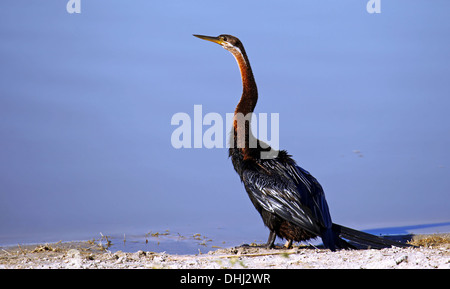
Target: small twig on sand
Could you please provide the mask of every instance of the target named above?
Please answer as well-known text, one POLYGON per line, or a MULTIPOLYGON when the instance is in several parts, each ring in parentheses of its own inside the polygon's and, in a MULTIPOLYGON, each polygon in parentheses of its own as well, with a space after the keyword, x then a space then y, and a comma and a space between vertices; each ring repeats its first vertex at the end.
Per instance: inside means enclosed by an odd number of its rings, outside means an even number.
POLYGON ((18 247, 20 250, 22 254, 26 255, 26 253, 22 248, 18 242, 18 247))
MULTIPOLYGON (((294 249, 292 249, 288 251, 274 252, 266 252, 256 253, 240 254, 242 253, 223 255, 197 255, 198 258, 213 259, 218 258, 222 258, 226 259, 226 258, 247 257, 257 257, 261 256, 282 255, 286 255, 296 254, 298 250, 294 249)), ((192 258, 190 257, 180 257, 181 260, 192 258)))

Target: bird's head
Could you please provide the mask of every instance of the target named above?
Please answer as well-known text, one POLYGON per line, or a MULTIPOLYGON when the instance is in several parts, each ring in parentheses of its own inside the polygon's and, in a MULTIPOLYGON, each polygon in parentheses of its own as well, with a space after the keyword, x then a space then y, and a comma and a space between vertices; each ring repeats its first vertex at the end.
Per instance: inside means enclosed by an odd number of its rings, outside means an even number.
POLYGON ((240 40, 236 37, 231 35, 223 34, 220 35, 216 37, 209 36, 199 35, 194 34, 193 36, 197 37, 204 40, 210 41, 216 43, 220 45, 225 49, 229 51, 234 54, 238 53, 242 55, 243 47, 243 46, 240 40))

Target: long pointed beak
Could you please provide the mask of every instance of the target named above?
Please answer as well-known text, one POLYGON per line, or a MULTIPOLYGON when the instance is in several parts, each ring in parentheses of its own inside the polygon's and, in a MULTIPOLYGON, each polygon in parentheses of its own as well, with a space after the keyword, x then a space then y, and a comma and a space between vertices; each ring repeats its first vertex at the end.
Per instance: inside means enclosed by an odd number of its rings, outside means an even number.
POLYGON ((218 44, 222 44, 224 41, 218 37, 213 37, 209 36, 199 35, 194 34, 192 35, 201 39, 213 42, 218 44))

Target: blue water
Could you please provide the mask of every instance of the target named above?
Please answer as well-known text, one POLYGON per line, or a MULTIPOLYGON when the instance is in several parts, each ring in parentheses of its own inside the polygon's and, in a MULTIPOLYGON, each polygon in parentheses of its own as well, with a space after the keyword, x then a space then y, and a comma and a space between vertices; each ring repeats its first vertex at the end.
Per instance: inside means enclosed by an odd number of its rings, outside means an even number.
POLYGON ((65 0, 32 1, 17 0, 0 2, 0 244, 30 243, 98 238, 101 232, 121 240, 123 235, 130 236, 125 245, 132 246, 132 237, 165 230, 190 237, 198 233, 218 243, 235 244, 266 241, 267 233, 233 169, 225 149, 174 149, 170 141, 174 128, 169 121, 177 111, 193 115, 194 104, 202 104, 204 114, 214 112, 224 115, 233 111, 241 92, 239 73, 232 56, 219 46, 194 38, 192 34, 218 35, 225 32, 240 37, 250 58, 260 93, 257 112, 280 113, 280 145, 320 181, 325 190, 333 219, 337 223, 364 230, 450 222, 450 115, 448 109, 450 102, 450 67, 448 1, 382 1, 382 14, 367 14, 365 1, 338 2, 330 0, 275 3, 269 1, 247 2, 231 0, 223 3, 176 1, 82 1, 82 14, 67 14, 65 0))
MULTIPOLYGON (((163 231, 161 235, 152 238, 151 234, 124 236, 111 236, 108 240, 112 240, 112 244, 107 250, 114 251, 135 252, 139 250, 157 252, 164 252, 172 254, 191 254, 206 253, 221 248, 227 248, 251 243, 262 244, 266 243, 266 238, 262 239, 253 239, 249 238, 247 242, 238 234, 230 229, 220 228, 209 230, 207 231, 212 236, 201 235, 200 233, 184 235, 177 232, 163 231)), ((445 223, 423 224, 410 226, 383 228, 376 228, 363 231, 380 236, 404 236, 408 239, 410 235, 421 234, 446 233, 450 232, 450 222, 445 223)), ((320 239, 310 240, 301 244, 307 245, 309 244, 318 245, 322 243, 320 239)), ((100 237, 96 239, 96 243, 105 246, 105 240, 100 237)), ((283 240, 277 239, 277 245, 284 245, 283 240)))
MULTIPOLYGON (((111 246, 106 246, 106 239, 100 235, 93 238, 96 244, 104 246, 108 250, 113 252, 117 251, 132 252, 140 251, 164 252, 172 254, 192 254, 205 253, 216 250, 220 248, 227 248, 251 243, 264 244, 267 236, 261 239, 255 239, 249 238, 245 240, 242 239, 243 232, 235 232, 231 229, 221 228, 207 230, 210 236, 199 233, 184 234, 167 230, 159 232, 152 232, 144 234, 130 235, 114 235, 108 236, 108 240, 111 241, 111 246), (151 233, 162 233, 152 237, 151 233)), ((405 236, 408 240, 410 235, 419 234, 423 234, 446 233, 450 232, 450 222, 445 223, 439 223, 387 228, 379 228, 364 230, 365 232, 380 236, 405 236)), ((300 243, 304 245, 322 245, 320 238, 300 243)), ((284 240, 277 239, 277 245, 284 245, 284 240)))

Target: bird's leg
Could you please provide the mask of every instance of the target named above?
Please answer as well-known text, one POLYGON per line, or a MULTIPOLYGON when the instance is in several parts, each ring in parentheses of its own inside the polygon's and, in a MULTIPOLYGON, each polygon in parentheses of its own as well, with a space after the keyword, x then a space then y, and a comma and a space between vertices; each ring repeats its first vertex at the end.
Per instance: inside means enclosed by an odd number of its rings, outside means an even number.
POLYGON ((274 248, 275 238, 276 240, 276 235, 275 231, 270 231, 269 237, 267 242, 266 245, 267 248, 274 248))
POLYGON ((292 244, 293 240, 287 240, 284 246, 287 250, 288 249, 292 248, 292 244))
POLYGON ((249 247, 264 248, 271 249, 275 247, 274 245, 276 238, 276 234, 274 231, 270 231, 269 237, 267 243, 265 244, 259 245, 255 245, 243 244, 238 247, 249 247))

